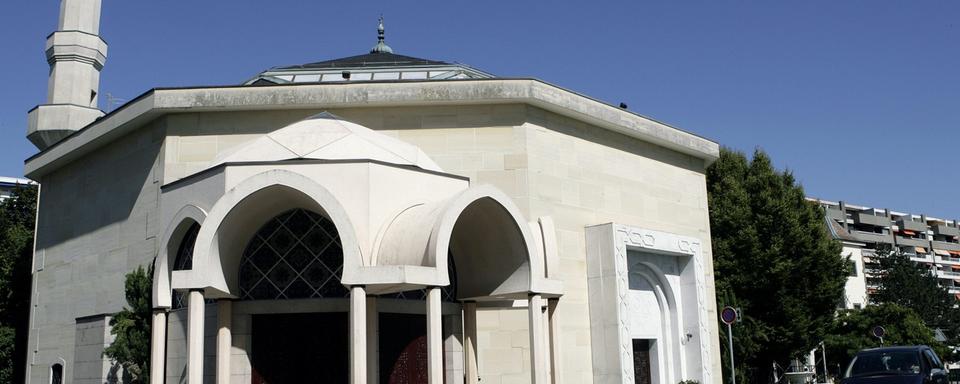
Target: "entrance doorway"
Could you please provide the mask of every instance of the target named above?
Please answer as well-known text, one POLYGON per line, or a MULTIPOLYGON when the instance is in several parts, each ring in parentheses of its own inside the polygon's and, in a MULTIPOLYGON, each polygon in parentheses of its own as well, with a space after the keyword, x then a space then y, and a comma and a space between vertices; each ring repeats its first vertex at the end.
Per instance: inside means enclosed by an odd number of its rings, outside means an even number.
POLYGON ((634 372, 636 384, 652 384, 651 364, 650 353, 650 344, 649 340, 641 339, 633 339, 634 372))
POLYGON ((379 354, 380 384, 418 384, 427 382, 427 369, 426 316, 417 314, 379 313, 379 320, 380 327, 379 354))
POLYGON ((252 341, 252 384, 279 384, 313 382, 320 383, 348 383, 349 377, 348 313, 313 313, 253 315, 251 319, 252 341))

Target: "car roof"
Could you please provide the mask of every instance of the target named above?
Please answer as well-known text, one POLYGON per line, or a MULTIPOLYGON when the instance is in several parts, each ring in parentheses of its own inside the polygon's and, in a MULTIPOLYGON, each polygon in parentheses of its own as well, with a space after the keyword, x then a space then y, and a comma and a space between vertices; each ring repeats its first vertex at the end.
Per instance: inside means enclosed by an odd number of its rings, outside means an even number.
POLYGON ((862 350, 857 353, 871 353, 893 351, 919 351, 923 350, 930 349, 930 347, 925 345, 914 345, 912 346, 898 346, 882 347, 866 349, 862 350))

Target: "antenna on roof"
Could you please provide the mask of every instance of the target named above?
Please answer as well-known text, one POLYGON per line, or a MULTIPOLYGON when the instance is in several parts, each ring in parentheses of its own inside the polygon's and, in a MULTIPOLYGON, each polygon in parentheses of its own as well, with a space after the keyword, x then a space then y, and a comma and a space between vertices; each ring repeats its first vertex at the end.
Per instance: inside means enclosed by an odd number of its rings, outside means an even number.
POLYGON ((114 97, 110 92, 106 92, 107 102, 107 107, 106 109, 108 112, 113 110, 115 105, 116 106, 117 106, 127 101, 126 99, 114 97))
POLYGON ((385 37, 383 20, 383 16, 381 14, 379 18, 378 31, 378 41, 376 45, 371 49, 370 53, 393 53, 393 50, 385 42, 385 37))

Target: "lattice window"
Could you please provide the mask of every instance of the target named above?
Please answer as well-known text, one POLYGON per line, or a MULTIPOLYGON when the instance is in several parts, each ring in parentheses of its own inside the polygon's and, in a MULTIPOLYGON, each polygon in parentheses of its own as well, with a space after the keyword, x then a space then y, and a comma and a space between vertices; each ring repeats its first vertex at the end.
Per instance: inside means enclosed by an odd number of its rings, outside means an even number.
POLYGON ((194 223, 188 229, 180 243, 173 267, 173 271, 187 270, 191 270, 192 266, 193 252, 196 240, 200 227, 198 223, 194 223))
POLYGON ((177 291, 173 291, 172 296, 172 309, 179 309, 187 307, 187 295, 185 292, 177 291))
POLYGON ((244 300, 257 300, 347 297, 349 292, 340 282, 343 266, 343 254, 339 236, 334 224, 328 219, 316 213, 301 209, 295 209, 279 215, 267 222, 250 240, 242 256, 239 271, 240 297, 244 300))
MULTIPOLYGON (((199 223, 193 223, 188 229, 184 235, 179 245, 176 257, 173 266, 173 271, 191 270, 192 266, 193 252, 196 240, 200 227, 199 223)), ((187 296, 184 292, 174 291, 172 294, 172 309, 178 309, 187 307, 187 296)))
MULTIPOLYGON (((173 291, 172 296, 172 309, 180 309, 187 308, 188 304, 188 291, 173 291)), ((216 302, 216 299, 204 299, 204 304, 212 304, 216 302)))

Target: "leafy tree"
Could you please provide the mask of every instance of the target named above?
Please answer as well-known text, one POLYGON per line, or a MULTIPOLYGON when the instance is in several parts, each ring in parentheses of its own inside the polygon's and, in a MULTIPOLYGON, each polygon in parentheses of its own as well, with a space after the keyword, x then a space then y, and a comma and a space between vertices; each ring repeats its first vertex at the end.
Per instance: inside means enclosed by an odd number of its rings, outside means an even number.
MULTIPOLYGON (((734 325, 735 346, 738 374, 744 376, 742 382, 767 382, 774 362, 784 365, 792 358, 802 355, 821 341, 842 297, 848 267, 840 246, 827 232, 823 211, 813 203, 806 201, 804 192, 790 172, 777 171, 766 154, 758 148, 750 161, 743 153, 723 148, 719 159, 706 170, 716 282, 720 305, 735 305, 742 309, 745 321, 734 325)), ((725 365, 728 360, 726 348, 721 348, 725 365)), ((721 332, 726 332, 726 326, 721 324, 721 332)))
POLYGON ((880 266, 878 277, 871 281, 878 285, 878 291, 870 297, 873 303, 885 303, 896 304, 914 311, 923 321, 926 325, 932 328, 940 328, 956 340, 960 326, 960 310, 954 307, 957 303, 956 298, 943 287, 939 285, 937 277, 931 274, 930 270, 918 263, 911 261, 908 256, 898 251, 891 251, 890 247, 885 247, 877 250, 877 257, 880 266))
POLYGON ((125 382, 136 384, 149 382, 150 349, 151 335, 152 303, 152 281, 153 269, 152 265, 146 270, 141 266, 126 275, 125 284, 126 301, 130 308, 125 307, 110 320, 111 332, 116 337, 113 343, 104 350, 104 355, 119 363, 124 368, 125 382))
POLYGON ((836 375, 840 375, 855 354, 862 349, 880 347, 880 340, 871 334, 872 329, 877 326, 881 326, 885 328, 884 345, 928 345, 934 348, 941 357, 947 356, 948 350, 943 345, 935 341, 933 333, 916 312, 908 308, 892 303, 886 303, 875 305, 871 305, 859 310, 843 310, 839 312, 836 318, 832 323, 830 331, 824 342, 827 352, 830 370, 836 375))
POLYGON ((0 202, 0 360, 9 364, 0 364, 0 382, 23 382, 26 365, 29 316, 33 238, 37 197, 36 188, 31 186, 19 186, 14 189, 10 198, 0 202))

